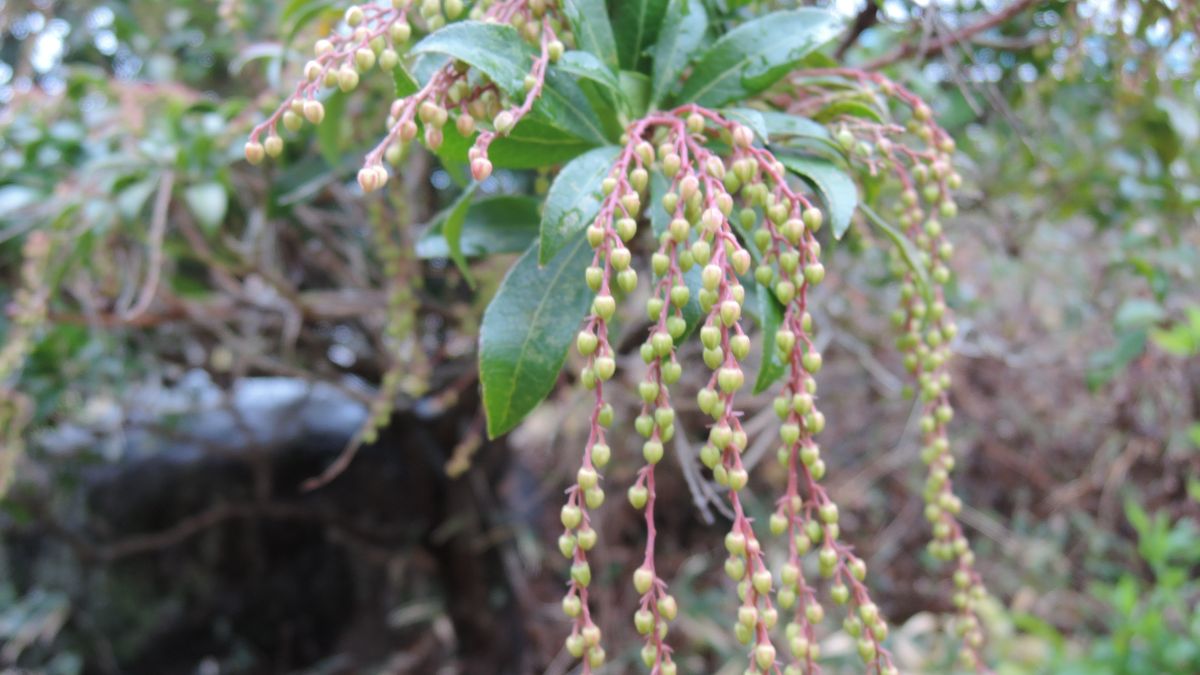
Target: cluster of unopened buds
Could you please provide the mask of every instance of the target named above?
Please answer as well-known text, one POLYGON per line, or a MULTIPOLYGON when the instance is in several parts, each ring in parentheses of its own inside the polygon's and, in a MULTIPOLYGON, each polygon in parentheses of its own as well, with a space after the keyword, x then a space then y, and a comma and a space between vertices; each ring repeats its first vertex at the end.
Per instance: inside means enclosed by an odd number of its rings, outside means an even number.
MULTIPOLYGON (((573 38, 566 30, 558 5, 544 0, 498 0, 473 7, 470 18, 512 25, 537 51, 521 92, 507 92, 466 64, 452 60, 438 70, 416 92, 393 101, 389 109, 386 136, 366 156, 357 178, 364 193, 382 189, 390 175, 384 163, 399 164, 407 146, 423 131, 423 143, 434 152, 444 143, 444 127, 452 121, 460 136, 476 139, 468 154, 472 177, 482 181, 493 172, 487 149, 498 136, 507 136, 532 109, 545 84, 547 66, 560 58, 573 38)), ((245 146, 245 156, 252 165, 283 153, 284 144, 278 128, 280 124, 288 131, 298 132, 306 122, 319 125, 327 114, 319 96, 323 89, 337 88, 346 93, 359 86, 360 75, 375 67, 390 72, 399 66, 402 51, 414 32, 409 16, 414 0, 394 0, 389 7, 370 3, 349 7, 343 20, 347 30, 316 41, 314 58, 305 63, 303 79, 278 109, 252 130, 245 146)), ((418 11, 426 29, 432 32, 465 14, 461 0, 423 0, 418 11)))
POLYGON ((963 505, 954 493, 950 474, 955 464, 946 429, 954 414, 948 395, 951 379, 947 366, 958 328, 945 302, 945 288, 951 278, 949 263, 955 248, 946 238, 941 220, 956 217, 958 210, 952 194, 963 182, 953 166, 954 140, 934 120, 930 107, 910 91, 879 74, 847 69, 834 69, 816 73, 850 78, 887 101, 898 102, 908 115, 905 125, 883 124, 856 118, 846 120, 835 136, 847 153, 866 162, 872 171, 895 175, 901 188, 892 208, 898 224, 919 252, 914 263, 928 283, 923 283, 911 266, 895 255, 892 272, 901 279, 899 308, 894 311, 890 320, 900 333, 896 344, 904 355, 904 366, 915 378, 915 393, 923 406, 919 422, 922 439, 921 460, 929 467, 924 491, 925 515, 934 533, 928 549, 934 558, 954 563, 952 602, 959 616, 955 628, 964 641, 960 655, 965 667, 987 670, 981 654, 984 638, 977 611, 987 592, 974 565, 975 559, 957 516, 963 505))
MULTIPOLYGON (((836 603, 853 603, 858 614, 846 620, 846 628, 859 638, 859 653, 876 673, 895 673, 891 657, 881 644, 888 631, 864 584, 866 565, 838 540, 837 508, 817 482, 826 471, 813 437, 825 424, 814 397, 821 357, 810 340, 812 319, 806 308, 809 289, 825 278, 816 235, 824 220, 821 211, 788 181, 783 165, 759 143, 751 129, 710 110, 691 105, 650 115, 628 126, 623 149, 602 186, 604 198, 599 214, 586 233, 596 255, 586 272, 588 285, 596 292, 591 314, 576 343, 588 361, 580 380, 596 392, 596 414, 580 477, 588 477, 595 446, 612 417, 602 389, 616 369, 606 327, 617 309, 616 293, 630 294, 638 282, 627 243, 636 235, 651 170, 661 171, 670 183, 660 203, 668 218, 649 263, 656 279, 646 309, 651 326, 640 352, 649 369, 637 389, 644 406, 633 426, 645 439, 642 449, 645 462, 628 494, 632 506, 644 510, 648 534, 644 561, 633 574, 641 600, 634 618, 637 631, 647 637, 642 656, 651 673, 677 672, 665 639, 678 607, 655 568, 654 471, 676 429, 668 389, 682 374, 675 348, 691 329, 683 311, 693 297, 683 275, 698 266, 699 333, 704 361, 713 372, 697 396, 698 407, 713 420, 699 458, 726 492, 734 518, 725 540, 728 555, 724 569, 736 583, 740 604, 733 633, 749 649, 747 673, 813 673, 819 653, 814 630, 825 612, 801 572, 800 557, 817 547, 820 574, 833 579, 830 594, 836 603), (740 363, 750 355, 751 341, 742 324, 747 291, 740 280, 752 271, 756 282, 770 289, 786 309, 775 341, 790 374, 775 407, 782 419, 780 459, 788 470, 788 488, 771 520, 772 533, 788 536, 788 557, 776 574, 767 566, 763 548, 739 496, 750 480, 741 456, 748 444, 735 398, 746 379, 740 363), (786 630, 791 662, 784 666, 771 639, 781 609, 795 612, 786 630)), ((581 632, 593 624, 576 601, 581 597, 577 573, 582 547, 574 543, 563 550, 576 560, 566 606, 578 623, 566 646, 577 655, 597 648, 581 632)), ((563 542, 571 544, 572 524, 578 524, 578 495, 588 488, 582 479, 570 492, 563 516, 571 515, 563 542)))

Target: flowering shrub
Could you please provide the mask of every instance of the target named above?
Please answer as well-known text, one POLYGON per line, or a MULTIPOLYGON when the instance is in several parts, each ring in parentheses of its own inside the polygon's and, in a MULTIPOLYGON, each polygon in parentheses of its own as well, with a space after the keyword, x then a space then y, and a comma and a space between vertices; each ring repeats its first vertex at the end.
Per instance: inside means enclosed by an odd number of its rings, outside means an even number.
MULTIPOLYGON (((889 626, 870 596, 867 567, 841 535, 838 507, 820 483, 827 470, 817 438, 825 424, 816 378, 823 361, 812 340, 811 290, 827 275, 821 259, 823 231, 841 239, 858 209, 892 241, 901 302, 893 317, 904 359, 924 409, 920 420, 928 478, 925 493, 933 556, 952 563, 964 663, 983 670, 983 633, 974 609, 985 593, 957 514, 962 504, 952 492, 947 359, 956 328, 943 298, 953 250, 941 223, 957 213, 951 193, 961 182, 951 163, 954 145, 920 97, 875 72, 832 67, 815 52, 841 29, 833 14, 808 8, 753 17, 724 16, 695 0, 617 3, 610 14, 598 0, 501 0, 466 9, 458 1, 396 2, 387 7, 367 4, 347 9, 343 29, 318 42, 295 91, 251 133, 244 152, 253 164, 284 149, 279 130, 323 122, 322 90, 352 90, 375 65, 394 75, 397 89, 382 139, 366 156, 357 178, 364 193, 385 187, 390 169, 418 138, 448 164, 465 165, 474 181, 486 181, 496 168, 561 167, 548 191, 539 236, 510 272, 483 317, 479 366, 490 435, 509 431, 551 391, 572 341, 585 362, 577 380, 594 394, 590 430, 575 483, 566 493, 559 549, 572 563, 563 609, 571 623, 565 647, 590 672, 606 662, 604 639, 588 604, 593 575, 588 556, 599 538, 589 515, 606 500, 602 473, 612 460, 609 435, 638 433, 644 462, 626 496, 646 519, 646 555, 632 576, 640 601, 633 623, 645 640, 642 657, 651 674, 677 673, 668 636, 678 605, 655 565, 656 470, 677 430, 671 387, 684 371, 677 347, 697 333, 710 375, 696 400, 711 420, 699 459, 726 492, 732 514, 725 567, 740 600, 733 632, 748 648, 747 673, 818 673, 817 627, 825 617, 821 596, 851 608, 844 623, 870 673, 898 672, 885 644, 889 626), (748 314, 758 320, 761 352, 754 391, 777 385, 778 459, 787 472, 767 528, 787 551, 778 570, 768 567, 762 530, 746 516, 740 494, 750 479, 740 456, 748 445, 738 402, 753 346, 748 314), (610 328, 641 282, 649 284, 646 337, 639 350, 647 369, 637 387, 642 414, 619 421, 606 395, 618 368, 610 328), (871 182, 876 201, 897 217, 895 227, 859 201, 854 175, 871 182), (823 583, 805 577, 801 558, 812 554, 823 583)), ((459 207, 440 226, 451 257, 465 268, 459 207)))

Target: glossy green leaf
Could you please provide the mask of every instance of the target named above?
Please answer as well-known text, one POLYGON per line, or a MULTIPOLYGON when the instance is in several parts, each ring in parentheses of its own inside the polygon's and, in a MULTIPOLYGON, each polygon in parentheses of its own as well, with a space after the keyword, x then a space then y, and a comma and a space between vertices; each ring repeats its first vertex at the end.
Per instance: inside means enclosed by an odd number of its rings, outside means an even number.
POLYGON ((667 97, 678 83, 685 68, 703 40, 707 27, 707 16, 703 3, 698 0, 670 0, 654 52, 654 60, 651 87, 650 105, 656 105, 667 97))
MULTIPOLYGON (((507 136, 497 137, 489 148, 489 158, 496 168, 523 169, 538 168, 558 165, 575 157, 594 147, 594 143, 587 142, 566 133, 531 115, 522 120, 507 136)), ((444 161, 450 163, 467 163, 469 150, 475 138, 466 138, 459 134, 454 124, 448 124, 443 128, 444 140, 436 154, 444 161)))
POLYGON ((554 68, 572 75, 579 79, 595 82, 611 95, 613 101, 621 101, 623 97, 616 74, 592 54, 584 51, 574 50, 565 53, 559 61, 555 64, 554 68))
POLYGON ((750 128, 758 138, 764 142, 768 141, 769 135, 769 131, 761 111, 749 108, 728 108, 720 111, 723 117, 729 120, 737 122, 750 128))
MULTIPOLYGON (((459 247, 463 256, 471 257, 495 254, 522 252, 537 239, 539 228, 539 200, 522 195, 498 195, 474 200, 469 206, 459 237, 459 247)), ((419 259, 450 258, 450 247, 440 226, 431 227, 416 243, 415 250, 419 259)))
POLYGON ((411 95, 419 90, 419 85, 410 73, 402 66, 397 66, 393 71, 393 79, 395 87, 395 94, 396 98, 403 98, 411 95))
POLYGON ((609 173, 621 149, 613 145, 594 149, 574 159, 561 170, 551 186, 547 196, 541 225, 539 263, 545 264, 555 257, 559 251, 593 220, 601 206, 600 184, 609 173))
POLYGON ((591 53, 612 69, 619 66, 616 43, 604 0, 563 0, 562 6, 575 37, 578 49, 591 53))
POLYGON ((903 233, 885 220, 866 204, 859 205, 860 211, 892 241, 903 260, 912 273, 922 295, 928 302, 932 302, 932 292, 927 271, 920 263, 920 253, 913 242, 903 233))
POLYGON ((618 76, 622 92, 632 114, 639 117, 645 115, 649 108, 650 89, 651 85, 650 78, 645 74, 634 71, 622 70, 618 76))
POLYGON ((650 200, 645 208, 647 217, 650 221, 653 233, 656 239, 667 230, 671 217, 666 211, 662 204, 662 200, 669 188, 671 183, 660 170, 650 170, 650 185, 649 192, 650 200))
POLYGON ((410 52, 415 55, 432 53, 445 55, 464 62, 486 75, 504 92, 514 97, 524 95, 524 77, 530 70, 534 54, 533 50, 511 25, 478 21, 463 21, 450 24, 429 35, 416 44, 410 52))
POLYGON ((857 187, 849 175, 829 161, 811 157, 781 154, 777 157, 788 169, 803 178, 815 187, 825 204, 828 218, 834 237, 840 240, 849 228, 853 214, 859 202, 857 187))
POLYGON ((468 211, 477 185, 473 183, 466 189, 462 193, 451 208, 441 226, 442 234, 447 244, 451 260, 453 260, 470 286, 474 288, 475 282, 462 251, 461 238, 468 211))
POLYGON ((216 230, 223 223, 228 207, 228 195, 224 186, 216 182, 207 182, 190 186, 185 189, 183 194, 185 202, 192 213, 203 228, 210 231, 216 230))
POLYGON ((825 126, 808 118, 779 111, 764 110, 758 111, 764 122, 768 135, 774 138, 779 137, 799 136, 827 140, 832 140, 830 132, 825 126))
POLYGON ((787 365, 775 343, 776 337, 782 323, 785 309, 770 289, 760 284, 756 284, 756 295, 762 340, 760 364, 753 389, 754 394, 760 393, 768 388, 786 372, 787 365))
POLYGON ((594 255, 581 232, 544 267, 539 267, 537 247, 531 246, 509 271, 484 314, 480 331, 479 368, 489 437, 496 437, 513 429, 550 393, 559 375, 571 344, 588 309, 592 294, 584 279, 584 271, 594 255))
POLYGON ((646 71, 651 61, 646 51, 656 43, 666 12, 668 0, 610 0, 608 4, 612 26, 617 46, 619 63, 622 69, 646 71))
POLYGON ((815 116, 818 121, 829 121, 844 116, 855 117, 868 120, 882 124, 886 122, 884 115, 875 107, 865 101, 851 98, 843 98, 834 101, 820 110, 815 116))
POLYGON ((534 116, 546 123, 594 145, 605 143, 607 139, 603 129, 603 125, 596 112, 577 82, 564 72, 556 68, 549 68, 546 74, 546 84, 541 95, 535 102, 533 110, 534 116))
POLYGON ((738 26, 717 40, 699 59, 679 96, 681 102, 694 102, 704 106, 717 107, 748 97, 765 89, 794 67, 803 57, 837 35, 841 27, 841 20, 832 12, 810 8, 774 12, 738 26))

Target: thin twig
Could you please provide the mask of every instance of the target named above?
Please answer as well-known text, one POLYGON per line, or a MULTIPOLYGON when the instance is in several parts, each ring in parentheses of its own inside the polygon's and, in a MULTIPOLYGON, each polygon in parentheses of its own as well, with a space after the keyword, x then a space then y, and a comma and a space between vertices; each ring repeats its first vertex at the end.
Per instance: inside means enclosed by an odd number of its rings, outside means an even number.
POLYGON ((1017 0, 1006 8, 975 23, 967 26, 948 36, 930 41, 922 46, 916 43, 907 43, 894 51, 871 61, 862 67, 867 70, 876 70, 911 57, 924 58, 932 54, 937 53, 956 43, 967 40, 977 34, 988 30, 1016 16, 1036 4, 1035 0, 1017 0))
POLYGON ((163 172, 153 209, 149 239, 150 252, 146 278, 136 303, 129 309, 122 312, 123 319, 128 320, 138 317, 148 309, 156 294, 163 263, 163 246, 174 179, 174 171, 168 170, 163 172))

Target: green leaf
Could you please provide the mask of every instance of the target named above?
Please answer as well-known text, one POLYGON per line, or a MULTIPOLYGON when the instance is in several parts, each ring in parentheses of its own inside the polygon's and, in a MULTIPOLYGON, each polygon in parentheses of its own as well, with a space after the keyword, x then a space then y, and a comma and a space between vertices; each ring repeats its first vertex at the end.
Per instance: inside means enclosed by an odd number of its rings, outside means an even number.
POLYGON ((847 116, 867 119, 881 124, 885 123, 885 118, 880 111, 865 101, 846 98, 842 98, 831 103, 820 110, 815 116, 817 120, 824 122, 832 120, 842 116, 847 116))
POLYGON ((1132 298, 1123 302, 1116 312, 1115 319, 1115 324, 1118 329, 1126 329, 1146 327, 1161 322, 1165 317, 1165 312, 1159 304, 1152 300, 1140 298, 1132 298))
POLYGON ((849 175, 830 162, 817 158, 794 155, 779 155, 778 159, 790 170, 803 178, 815 187, 825 204, 834 238, 841 239, 849 227, 855 209, 858 205, 858 196, 857 187, 849 175))
POLYGON ((841 20, 832 12, 810 8, 775 12, 740 25, 722 36, 701 56, 679 97, 681 103, 691 102, 710 107, 717 107, 748 97, 765 89, 790 70, 809 53, 837 35, 841 27, 841 20))
POLYGON ((137 219, 149 198, 157 189, 161 181, 161 176, 157 175, 130 184, 122 189, 116 196, 116 204, 119 212, 124 219, 129 220, 137 219))
POLYGON ((782 355, 776 346, 775 339, 783 320, 784 308, 771 290, 760 284, 756 284, 756 295, 759 306, 760 327, 762 336, 761 359, 753 390, 754 395, 764 391, 780 378, 787 371, 787 365, 783 360, 782 355))
POLYGON ((646 53, 650 46, 656 43, 667 8, 668 0, 609 0, 609 9, 618 52, 620 68, 644 72, 649 63, 649 59, 646 53))
POLYGON ((321 124, 316 126, 316 137, 318 149, 323 159, 332 167, 339 166, 342 153, 341 148, 342 130, 346 117, 344 113, 348 95, 340 90, 335 90, 324 102, 326 120, 321 124))
MULTIPOLYGON (((462 255, 470 257, 497 254, 523 252, 538 237, 540 201, 523 195, 497 195, 476 200, 470 203, 460 234, 459 245, 462 255)), ((415 250, 419 259, 450 258, 450 247, 440 226, 431 227, 416 243, 415 250)))
POLYGON ((622 70, 619 74, 620 86, 629 109, 634 116, 643 116, 649 110, 649 100, 651 83, 649 77, 642 73, 634 71, 622 70))
POLYGON ((228 206, 228 195, 224 186, 216 182, 208 182, 190 186, 184 190, 184 199, 189 209, 203 228, 210 231, 216 230, 224 220, 228 206))
POLYGON ((531 68, 534 52, 511 25, 478 21, 462 21, 452 23, 425 37, 412 48, 411 53, 415 55, 430 53, 442 54, 464 62, 483 73, 508 95, 521 98, 524 93, 524 78, 531 68))
POLYGON ((707 17, 703 4, 698 0, 670 0, 657 44, 654 49, 654 59, 650 103, 655 106, 672 92, 691 57, 701 44, 707 29, 707 17))
POLYGON ((623 97, 617 77, 613 71, 607 67, 596 57, 589 52, 573 50, 565 53, 554 67, 578 78, 595 82, 611 93, 615 100, 623 101, 623 97))
POLYGON ((578 84, 570 76, 556 68, 549 68, 546 74, 546 83, 541 95, 534 104, 533 113, 543 121, 572 135, 596 145, 605 143, 607 139, 595 110, 578 84))
POLYGON ((646 213, 649 220, 656 240, 669 226, 672 214, 668 214, 662 204, 662 200, 669 188, 671 183, 660 170, 655 169, 650 171, 650 200, 646 207, 646 213))
MULTIPOLYGON (((496 168, 523 169, 538 168, 557 165, 569 160, 593 148, 596 144, 581 140, 562 131, 533 116, 527 116, 506 136, 497 137, 489 148, 489 158, 496 168)), ((448 124, 443 128, 444 140, 436 153, 445 163, 466 163, 474 138, 466 138, 459 134, 455 125, 448 124)))
POLYGON ((463 230, 467 215, 477 184, 473 182, 458 198, 441 225, 441 230, 448 246, 450 257, 462 273, 469 285, 474 289, 475 281, 462 251, 461 240, 463 230))
POLYGON ((283 43, 286 46, 291 44, 302 29, 310 22, 321 14, 327 12, 331 12, 336 9, 335 3, 328 0, 290 0, 284 7, 280 15, 280 24, 285 27, 284 33, 286 37, 283 43))
POLYGON ((398 65, 393 71, 393 77, 395 88, 395 98, 405 98, 415 93, 419 90, 420 86, 414 77, 402 66, 398 65))
POLYGON ((683 280, 690 292, 688 301, 680 310, 685 322, 685 333, 680 337, 680 342, 688 337, 707 316, 701 309, 699 301, 699 295, 702 288, 702 267, 695 265, 683 274, 683 280))
POLYGON ((580 233, 544 267, 539 267, 537 249, 532 245, 509 271, 483 316, 480 335, 480 376, 489 437, 494 438, 511 430, 549 394, 560 373, 568 350, 587 311, 592 294, 584 279, 584 272, 594 253, 580 233))
POLYGON ((769 110, 758 111, 764 121, 768 134, 773 137, 799 136, 827 140, 832 140, 829 130, 823 125, 810 119, 789 113, 769 110))
POLYGON ((562 6, 576 40, 577 47, 594 55, 611 68, 616 69, 619 64, 616 44, 606 7, 603 0, 564 0, 562 6))
POLYGON ((737 122, 750 128, 764 143, 768 141, 769 135, 769 129, 767 128, 765 119, 760 111, 750 108, 728 108, 720 111, 723 117, 729 120, 737 122))
POLYGON ((539 262, 546 265, 579 232, 589 225, 601 208, 600 184, 610 171, 621 149, 612 145, 594 149, 574 159, 562 169, 549 189, 541 225, 539 262))
POLYGON ((920 263, 920 253, 913 242, 902 232, 887 222, 865 203, 858 207, 869 220, 881 230, 895 245, 901 257, 912 273, 922 295, 928 303, 932 303, 933 297, 927 270, 920 263))

